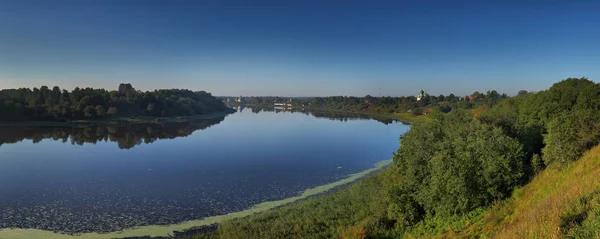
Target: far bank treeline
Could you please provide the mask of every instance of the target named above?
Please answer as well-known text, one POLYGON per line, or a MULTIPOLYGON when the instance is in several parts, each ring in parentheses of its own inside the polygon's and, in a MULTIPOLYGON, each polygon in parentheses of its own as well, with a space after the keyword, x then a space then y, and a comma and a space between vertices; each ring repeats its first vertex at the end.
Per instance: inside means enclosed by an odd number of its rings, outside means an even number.
POLYGON ((98 119, 116 116, 151 116, 155 117, 188 116, 213 113, 228 110, 227 106, 221 101, 204 91, 194 92, 189 90, 175 89, 168 89, 142 92, 134 89, 131 84, 120 84, 118 90, 109 91, 104 89, 82 88, 76 88, 70 92, 56 86, 51 89, 46 86, 39 88, 30 89, 26 88, 0 90, 0 121, 61 121, 98 119))
MULTIPOLYGON (((364 97, 346 96, 312 97, 295 97, 291 98, 267 96, 262 97, 258 96, 254 97, 219 97, 231 106, 272 106, 276 103, 285 103, 295 108, 302 108, 314 110, 331 110, 353 112, 365 112, 385 114, 410 112, 414 115, 420 115, 425 112, 434 111, 439 111, 445 113, 449 112, 453 109, 461 109, 466 110, 476 108, 485 105, 489 107, 497 104, 504 99, 510 98, 504 93, 501 94, 494 90, 483 93, 476 91, 472 94, 467 96, 457 96, 453 94, 436 96, 425 93, 418 99, 414 96, 391 97, 387 96, 381 97, 375 97, 368 95, 364 97)), ((520 91, 519 95, 527 94, 527 91, 520 91)))

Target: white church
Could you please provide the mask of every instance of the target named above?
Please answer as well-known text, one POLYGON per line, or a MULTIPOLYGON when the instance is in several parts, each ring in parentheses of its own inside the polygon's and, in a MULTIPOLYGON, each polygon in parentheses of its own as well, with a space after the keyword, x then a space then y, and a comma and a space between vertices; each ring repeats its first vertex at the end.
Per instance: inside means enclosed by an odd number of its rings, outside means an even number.
POLYGON ((424 90, 421 90, 419 94, 417 96, 417 101, 419 101, 426 96, 426 92, 425 94, 424 90))

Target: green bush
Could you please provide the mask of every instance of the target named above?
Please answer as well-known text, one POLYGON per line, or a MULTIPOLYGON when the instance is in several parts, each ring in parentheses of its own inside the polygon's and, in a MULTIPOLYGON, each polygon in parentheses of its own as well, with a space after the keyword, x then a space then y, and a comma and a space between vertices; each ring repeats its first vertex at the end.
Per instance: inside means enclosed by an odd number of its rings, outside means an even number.
POLYGON ((411 110, 412 115, 418 116, 423 114, 423 110, 424 112, 423 108, 419 107, 419 108, 412 109, 412 112, 411 110))
POLYGON ((509 196, 513 188, 518 185, 523 175, 523 152, 521 144, 516 140, 505 135, 501 129, 494 126, 483 124, 476 120, 468 113, 462 111, 458 112, 454 111, 448 114, 435 114, 430 121, 413 125, 412 129, 401 137, 401 145, 394 159, 403 179, 403 183, 399 186, 430 215, 449 216, 468 212, 476 208, 487 205, 496 200, 509 196))

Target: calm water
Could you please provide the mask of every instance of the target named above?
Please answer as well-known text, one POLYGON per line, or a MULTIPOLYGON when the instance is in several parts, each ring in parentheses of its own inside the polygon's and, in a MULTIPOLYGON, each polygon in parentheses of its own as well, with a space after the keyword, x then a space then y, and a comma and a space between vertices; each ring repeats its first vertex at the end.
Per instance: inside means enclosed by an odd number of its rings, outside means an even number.
POLYGON ((245 109, 224 118, 187 123, 117 127, 63 128, 0 128, 0 228, 35 228, 66 233, 105 232, 143 225, 169 224, 242 210, 258 203, 291 197, 306 189, 340 180, 349 174, 365 170, 382 160, 389 159, 398 146, 398 137, 409 128, 399 122, 358 119, 342 115, 273 112, 245 109))

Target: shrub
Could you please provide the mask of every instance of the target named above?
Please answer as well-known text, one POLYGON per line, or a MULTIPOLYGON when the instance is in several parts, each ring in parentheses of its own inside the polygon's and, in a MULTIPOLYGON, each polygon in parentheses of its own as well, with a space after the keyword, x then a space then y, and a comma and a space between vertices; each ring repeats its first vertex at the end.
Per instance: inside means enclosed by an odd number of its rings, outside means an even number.
POLYGON ((411 113, 416 116, 422 115, 424 110, 422 110, 424 109, 420 107, 418 108, 413 109, 411 113))
POLYGON ((494 126, 483 124, 473 119, 472 115, 462 111, 458 112, 454 111, 448 114, 435 114, 430 121, 413 125, 412 129, 401 137, 401 145, 394 157, 395 163, 403 177, 402 189, 409 195, 430 215, 448 216, 467 212, 479 207, 488 205, 495 200, 509 196, 513 188, 518 185, 523 175, 523 161, 524 155, 521 144, 516 140, 505 135, 501 129, 494 126))
POLYGON ((113 116, 117 114, 118 113, 118 109, 115 107, 111 107, 107 110, 106 114, 110 116, 113 116))

